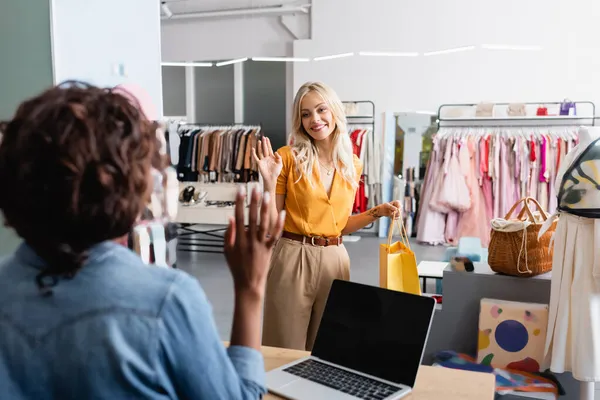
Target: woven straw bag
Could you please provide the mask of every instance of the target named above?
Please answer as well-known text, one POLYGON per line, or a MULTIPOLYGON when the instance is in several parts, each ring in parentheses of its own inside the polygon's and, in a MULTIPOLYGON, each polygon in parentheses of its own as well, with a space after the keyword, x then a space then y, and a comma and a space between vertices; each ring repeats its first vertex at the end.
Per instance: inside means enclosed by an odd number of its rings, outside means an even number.
POLYGON ((536 200, 530 197, 526 197, 514 204, 504 219, 499 218, 492 221, 491 240, 490 239, 488 262, 493 271, 508 275, 523 277, 529 277, 539 275, 551 271, 552 267, 553 250, 549 246, 552 236, 556 228, 557 221, 553 222, 551 226, 538 241, 538 234, 543 224, 549 217, 536 200), (517 219, 509 219, 520 203, 523 203, 523 208, 517 219), (533 212, 529 207, 530 202, 536 206, 538 212, 533 212))

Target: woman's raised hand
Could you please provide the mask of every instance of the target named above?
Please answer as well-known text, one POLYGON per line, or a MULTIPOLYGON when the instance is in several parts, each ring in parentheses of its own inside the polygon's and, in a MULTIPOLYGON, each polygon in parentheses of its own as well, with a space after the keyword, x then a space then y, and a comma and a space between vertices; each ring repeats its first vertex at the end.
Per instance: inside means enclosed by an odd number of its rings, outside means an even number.
POLYGON ((252 149, 253 156, 258 165, 259 171, 263 179, 265 191, 274 191, 278 177, 281 172, 283 165, 281 157, 279 154, 273 152, 272 146, 269 138, 263 136, 263 139, 258 142, 258 155, 256 149, 252 149))
POLYGON ((251 200, 248 215, 248 226, 246 230, 244 212, 246 205, 246 195, 244 190, 240 190, 236 198, 235 217, 230 219, 225 236, 224 253, 233 277, 236 293, 249 292, 262 296, 264 292, 271 254, 274 246, 281 235, 285 216, 283 211, 274 222, 270 209, 271 195, 267 192, 263 193, 261 206, 260 192, 254 190, 251 195, 251 200))

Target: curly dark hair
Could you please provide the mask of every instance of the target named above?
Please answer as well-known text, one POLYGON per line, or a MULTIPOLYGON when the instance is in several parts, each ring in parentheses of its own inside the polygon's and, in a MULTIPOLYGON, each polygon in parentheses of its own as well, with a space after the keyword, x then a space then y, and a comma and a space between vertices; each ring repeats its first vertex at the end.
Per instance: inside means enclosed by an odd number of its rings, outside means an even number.
POLYGON ((73 277, 86 261, 90 247, 101 242, 121 237, 128 233, 146 206, 152 189, 151 166, 160 167, 159 142, 156 135, 157 123, 146 119, 139 106, 126 97, 111 90, 76 82, 69 82, 52 88, 21 104, 12 120, 0 123, 0 130, 3 134, 0 143, 0 208, 7 222, 48 265, 35 279, 40 289, 57 284, 58 276, 73 277))

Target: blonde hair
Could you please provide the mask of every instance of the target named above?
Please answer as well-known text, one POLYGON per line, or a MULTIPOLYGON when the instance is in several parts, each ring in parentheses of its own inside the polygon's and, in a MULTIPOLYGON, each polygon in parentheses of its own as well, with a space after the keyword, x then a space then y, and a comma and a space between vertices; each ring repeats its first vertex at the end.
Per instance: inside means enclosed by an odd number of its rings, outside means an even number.
POLYGON ((302 124, 301 104, 305 96, 312 91, 318 93, 328 105, 334 118, 335 128, 331 134, 333 143, 333 159, 335 170, 355 189, 358 185, 358 179, 354 165, 353 159, 352 144, 347 129, 345 112, 341 101, 336 93, 326 84, 319 82, 306 82, 297 92, 294 100, 292 118, 291 146, 295 157, 296 165, 299 176, 298 181, 304 175, 312 185, 313 166, 318 155, 318 151, 313 139, 305 130, 302 124))

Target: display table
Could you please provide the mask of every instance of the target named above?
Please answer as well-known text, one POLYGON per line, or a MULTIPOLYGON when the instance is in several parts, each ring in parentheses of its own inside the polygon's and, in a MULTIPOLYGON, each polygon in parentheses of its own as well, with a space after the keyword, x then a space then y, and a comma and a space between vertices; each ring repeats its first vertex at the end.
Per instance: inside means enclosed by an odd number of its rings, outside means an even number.
MULTIPOLYGON (((549 304, 550 298, 551 273, 527 278, 516 277, 497 274, 491 270, 488 264, 475 262, 473 272, 457 271, 448 263, 443 273, 443 308, 435 314, 427 344, 423 363, 431 364, 436 353, 445 350, 450 350, 475 356, 477 351, 480 302, 482 298, 486 298, 531 303, 549 304)), ((568 395, 567 399, 579 399, 579 383, 573 379, 570 373, 555 374, 568 395)), ((507 395, 506 400, 515 398, 507 395)))
POLYGON ((448 264, 447 262, 422 261, 417 265, 418 272, 418 276, 423 279, 423 293, 427 292, 426 286, 427 278, 432 278, 438 280, 443 279, 443 272, 448 264))
MULTIPOLYGON (((439 367, 421 366, 418 374, 414 391, 405 398, 409 400, 492 400, 494 396, 495 381, 493 374, 488 374, 448 369, 439 367)), ((276 348, 264 346, 262 350, 266 370, 268 371, 309 355, 309 352, 276 348)), ((280 397, 269 393, 264 399, 280 399, 280 397)))

